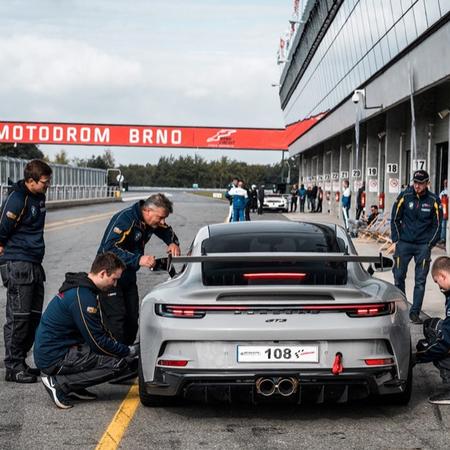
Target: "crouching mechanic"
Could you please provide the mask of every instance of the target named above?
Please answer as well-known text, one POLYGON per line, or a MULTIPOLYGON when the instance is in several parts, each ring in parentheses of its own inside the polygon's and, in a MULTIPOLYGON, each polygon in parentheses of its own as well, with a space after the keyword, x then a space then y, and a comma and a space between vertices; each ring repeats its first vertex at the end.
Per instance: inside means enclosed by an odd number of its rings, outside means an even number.
POLYGON ((126 265, 126 269, 118 282, 117 287, 103 295, 102 302, 105 324, 115 338, 122 343, 129 345, 133 344, 137 335, 139 311, 139 299, 136 274, 140 267, 154 268, 156 263, 155 256, 144 255, 145 245, 154 234, 168 245, 167 252, 174 256, 180 256, 179 241, 171 227, 166 224, 165 220, 173 210, 172 202, 163 194, 153 194, 147 200, 138 202, 114 215, 108 225, 98 250, 98 254, 110 251, 117 255, 126 265))
POLYGON ((129 347, 115 340, 103 325, 99 293, 114 287, 121 276, 125 266, 117 256, 111 253, 96 256, 89 273, 67 273, 66 278, 57 295, 51 300, 44 313, 36 333, 34 348, 35 363, 42 373, 41 380, 54 403, 61 409, 67 409, 73 406, 72 400, 94 400, 97 396, 86 390, 87 387, 99 384, 122 376, 127 372, 135 370, 138 350, 137 345, 129 347))
POLYGON ((443 256, 436 259, 432 267, 432 275, 433 279, 439 286, 445 297, 445 319, 432 318, 425 320, 423 327, 424 339, 419 340, 417 344, 417 352, 415 356, 416 363, 423 363, 432 362, 439 370, 444 385, 442 389, 429 398, 429 402, 433 404, 444 405, 450 405, 450 257, 443 256))

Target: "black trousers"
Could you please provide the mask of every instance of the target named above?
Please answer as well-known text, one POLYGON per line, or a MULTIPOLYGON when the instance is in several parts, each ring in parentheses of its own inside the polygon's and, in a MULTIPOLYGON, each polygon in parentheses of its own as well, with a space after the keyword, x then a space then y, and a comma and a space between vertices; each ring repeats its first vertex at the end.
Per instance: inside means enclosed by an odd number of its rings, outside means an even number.
POLYGON ((139 307, 139 297, 136 283, 132 283, 125 285, 118 284, 116 288, 101 294, 100 301, 104 324, 111 333, 115 339, 127 345, 132 345, 135 341, 138 329, 139 307))
MULTIPOLYGON (((438 318, 429 318, 424 321, 423 328, 423 333, 430 346, 431 345, 435 344, 440 337, 441 331, 442 320, 438 318)), ((439 360, 433 361, 433 363, 440 373, 441 378, 444 384, 450 384, 450 356, 445 356, 439 360)))
POLYGON ((70 347, 65 357, 54 365, 48 368, 41 368, 41 371, 47 375, 54 376, 59 387, 66 393, 83 389, 109 381, 121 375, 128 367, 127 360, 110 356, 102 355, 93 352, 87 344, 81 344, 70 347))
POLYGON ((26 369, 25 359, 34 342, 35 332, 39 324, 43 307, 45 274, 41 264, 23 261, 8 261, 0 267, 3 284, 7 289, 6 316, 6 322, 4 326, 5 368, 11 370, 18 371, 26 369))

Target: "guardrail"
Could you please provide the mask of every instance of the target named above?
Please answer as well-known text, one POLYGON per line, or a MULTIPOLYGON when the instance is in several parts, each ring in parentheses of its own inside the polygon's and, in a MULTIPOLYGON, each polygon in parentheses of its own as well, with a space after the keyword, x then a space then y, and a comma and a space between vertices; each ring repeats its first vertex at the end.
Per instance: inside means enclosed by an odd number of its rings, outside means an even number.
MULTIPOLYGON (((71 201, 93 199, 112 198, 117 196, 116 192, 120 192, 119 187, 103 186, 86 186, 64 185, 51 185, 48 190, 46 195, 47 199, 47 202, 56 201, 71 201)), ((0 184, 0 203, 2 204, 9 192, 11 186, 0 184)))

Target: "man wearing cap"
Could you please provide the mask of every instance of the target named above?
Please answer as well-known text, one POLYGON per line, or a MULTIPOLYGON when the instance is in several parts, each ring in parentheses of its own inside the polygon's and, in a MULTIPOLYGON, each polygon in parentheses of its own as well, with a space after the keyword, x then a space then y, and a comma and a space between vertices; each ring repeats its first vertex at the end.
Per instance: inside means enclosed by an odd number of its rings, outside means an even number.
POLYGON ((428 190, 429 174, 423 170, 417 170, 413 176, 413 185, 406 188, 398 197, 393 206, 391 218, 391 240, 396 243, 393 272, 395 285, 405 293, 405 280, 409 263, 414 257, 415 265, 415 284, 413 296, 413 301, 410 311, 410 318, 412 322, 418 324, 422 323, 420 316, 425 289, 426 280, 429 269, 431 249, 439 241, 442 218, 442 210, 440 201, 438 196, 428 190))

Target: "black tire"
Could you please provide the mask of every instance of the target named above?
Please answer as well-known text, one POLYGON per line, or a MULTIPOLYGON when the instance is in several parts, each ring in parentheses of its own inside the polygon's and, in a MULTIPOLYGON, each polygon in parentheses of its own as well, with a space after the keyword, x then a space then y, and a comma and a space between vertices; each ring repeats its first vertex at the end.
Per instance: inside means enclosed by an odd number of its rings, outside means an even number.
POLYGON ((155 407, 174 406, 180 402, 180 398, 177 396, 162 396, 152 395, 147 393, 144 384, 143 372, 142 370, 141 359, 139 358, 138 376, 139 384, 139 395, 141 404, 146 407, 155 407))

